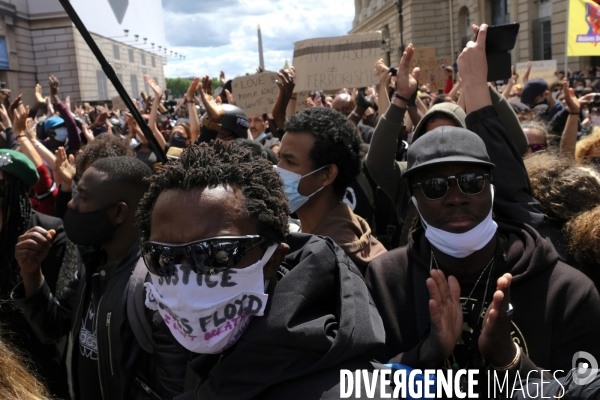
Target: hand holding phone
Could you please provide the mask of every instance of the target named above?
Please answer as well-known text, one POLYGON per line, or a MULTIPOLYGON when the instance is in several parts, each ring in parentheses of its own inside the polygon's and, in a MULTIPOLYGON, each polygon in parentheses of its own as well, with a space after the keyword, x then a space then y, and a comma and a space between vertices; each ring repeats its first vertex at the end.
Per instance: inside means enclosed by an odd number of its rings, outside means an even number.
MULTIPOLYGON (((512 75, 511 70, 511 58, 510 51, 514 48, 520 27, 520 23, 511 23, 502 25, 488 27, 485 43, 486 56, 488 67, 488 76, 487 81, 490 82, 500 80, 510 79, 512 75)), ((479 33, 479 30, 476 34, 476 41, 479 33)))

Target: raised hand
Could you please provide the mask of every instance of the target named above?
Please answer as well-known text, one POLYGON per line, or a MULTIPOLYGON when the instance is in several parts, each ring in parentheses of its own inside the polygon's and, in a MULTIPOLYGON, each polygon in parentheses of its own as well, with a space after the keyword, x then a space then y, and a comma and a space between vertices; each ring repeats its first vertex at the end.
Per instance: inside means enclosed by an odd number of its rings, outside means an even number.
POLYGON ((9 117, 8 118, 8 113, 4 104, 0 104, 0 117, 2 121, 5 126, 12 127, 12 123, 9 117))
POLYGON ((435 367, 448 358, 451 354, 462 333, 463 317, 460 301, 460 287, 455 277, 451 276, 447 280, 442 271, 438 270, 430 270, 431 277, 427 279, 426 284, 430 295, 429 306, 431 322, 431 330, 429 335, 423 344, 419 355, 422 362, 428 367, 435 367))
POLYGON ((212 81, 212 80, 207 74, 206 76, 202 78, 202 87, 203 89, 208 95, 213 96, 212 81))
POLYGON ((565 104, 570 114, 579 114, 581 110, 581 105, 579 100, 576 96, 573 89, 569 87, 568 79, 564 78, 563 81, 563 91, 565 94, 565 104))
POLYGON ((235 105, 236 105, 236 102, 233 97, 231 93, 228 89, 226 89, 224 90, 227 100, 228 104, 235 105))
POLYGON ((161 94, 161 90, 159 86, 154 79, 147 75, 144 75, 144 80, 153 91, 155 95, 155 98, 159 98, 159 97, 161 94))
POLYGON ((290 66, 289 69, 282 69, 277 73, 277 77, 276 83, 278 86, 281 93, 283 94, 284 98, 289 99, 292 95, 294 90, 295 84, 295 68, 292 66, 290 66))
POLYGON ((46 103, 46 98, 43 96, 42 91, 42 87, 40 84, 36 84, 35 89, 35 98, 38 105, 42 105, 46 103))
POLYGON ((207 75, 200 84, 198 83, 200 91, 200 94, 209 118, 213 122, 218 123, 221 119, 225 112, 222 106, 216 102, 212 95, 205 90, 205 86, 209 87, 212 94, 212 81, 207 75))
POLYGON ((220 75, 219 77, 221 82, 223 86, 225 85, 227 81, 225 76, 225 72, 224 71, 220 71, 220 75))
POLYGON ((511 363, 515 356, 517 351, 511 338, 512 320, 512 311, 508 313, 510 301, 510 287, 512 280, 512 275, 507 273, 498 279, 497 284, 497 289, 493 296, 493 300, 487 311, 483 321, 482 330, 478 342, 478 347, 484 358, 497 367, 503 367, 511 363))
POLYGON ((189 100, 193 100, 195 99, 195 95, 201 85, 200 84, 200 79, 197 77, 195 77, 188 88, 186 95, 186 99, 189 100))
POLYGON ((386 80, 389 72, 389 68, 385 63, 383 59, 379 59, 376 63, 373 71, 376 75, 380 77, 380 80, 386 80))
POLYGON ((36 124, 32 118, 27 118, 26 123, 26 131, 25 129, 26 134, 31 142, 33 143, 37 142, 37 135, 36 130, 35 128, 36 124))
POLYGON ((24 107, 21 103, 14 111, 14 131, 16 135, 19 135, 26 132, 26 122, 28 118, 29 111, 29 107, 24 107))
POLYGON ((458 66, 460 72, 465 86, 470 86, 476 84, 482 84, 487 85, 487 75, 488 69, 485 48, 485 44, 488 26, 483 24, 479 27, 476 41, 472 41, 468 42, 465 48, 458 58, 457 60, 458 66))
POLYGON ((401 96, 407 99, 410 99, 417 89, 418 82, 413 76, 410 69, 412 58, 414 54, 414 45, 409 44, 400 61, 397 72, 396 79, 396 92, 401 96))
POLYGON ((53 75, 49 77, 50 97, 53 97, 58 95, 59 93, 59 83, 58 79, 54 76, 53 75))
POLYGON ((76 174, 76 170, 74 158, 72 154, 67 157, 64 147, 60 147, 55 151, 56 161, 56 166, 59 174, 62 180, 61 190, 66 191, 71 191, 73 179, 76 174))

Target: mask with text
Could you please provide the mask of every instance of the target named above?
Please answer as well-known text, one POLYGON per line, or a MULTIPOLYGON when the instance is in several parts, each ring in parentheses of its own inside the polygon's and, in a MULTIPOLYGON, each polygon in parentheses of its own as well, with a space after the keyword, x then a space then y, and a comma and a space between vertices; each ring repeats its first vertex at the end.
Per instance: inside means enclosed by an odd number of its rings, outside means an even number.
POLYGON ((177 273, 171 277, 162 277, 151 275, 152 283, 146 282, 146 305, 149 309, 158 311, 176 340, 189 351, 201 354, 218 354, 235 344, 241 336, 253 316, 263 316, 268 297, 265 293, 268 282, 264 279, 263 268, 279 245, 275 244, 267 249, 262 259, 247 268, 239 269, 232 268, 213 274, 195 274, 187 264, 176 265, 177 273))

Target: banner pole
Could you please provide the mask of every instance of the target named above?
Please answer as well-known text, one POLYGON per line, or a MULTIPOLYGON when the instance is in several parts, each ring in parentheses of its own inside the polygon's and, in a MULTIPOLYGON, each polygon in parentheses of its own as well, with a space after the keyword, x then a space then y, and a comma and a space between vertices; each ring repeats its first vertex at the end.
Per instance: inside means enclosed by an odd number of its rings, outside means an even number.
POLYGON ((565 52, 564 71, 564 76, 568 78, 568 56, 569 34, 569 17, 570 1, 568 0, 566 2, 567 9, 566 12, 565 31, 566 29, 565 40, 565 52))
POLYGON ((110 80, 132 115, 146 138, 149 146, 161 163, 166 164, 168 160, 164 151, 160 146, 154 135, 147 124, 143 120, 142 116, 116 75, 115 71, 106 59, 87 29, 68 0, 59 0, 69 17, 84 39, 92 52, 96 57, 108 79, 110 80))

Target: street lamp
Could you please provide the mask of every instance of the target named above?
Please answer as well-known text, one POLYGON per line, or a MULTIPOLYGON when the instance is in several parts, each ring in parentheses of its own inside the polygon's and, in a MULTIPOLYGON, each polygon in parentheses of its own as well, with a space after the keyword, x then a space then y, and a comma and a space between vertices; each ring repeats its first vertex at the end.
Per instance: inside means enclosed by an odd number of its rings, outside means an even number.
POLYGON ((404 51, 405 47, 404 48, 403 29, 403 0, 394 0, 399 16, 399 23, 400 45, 400 57, 401 57, 404 51))

